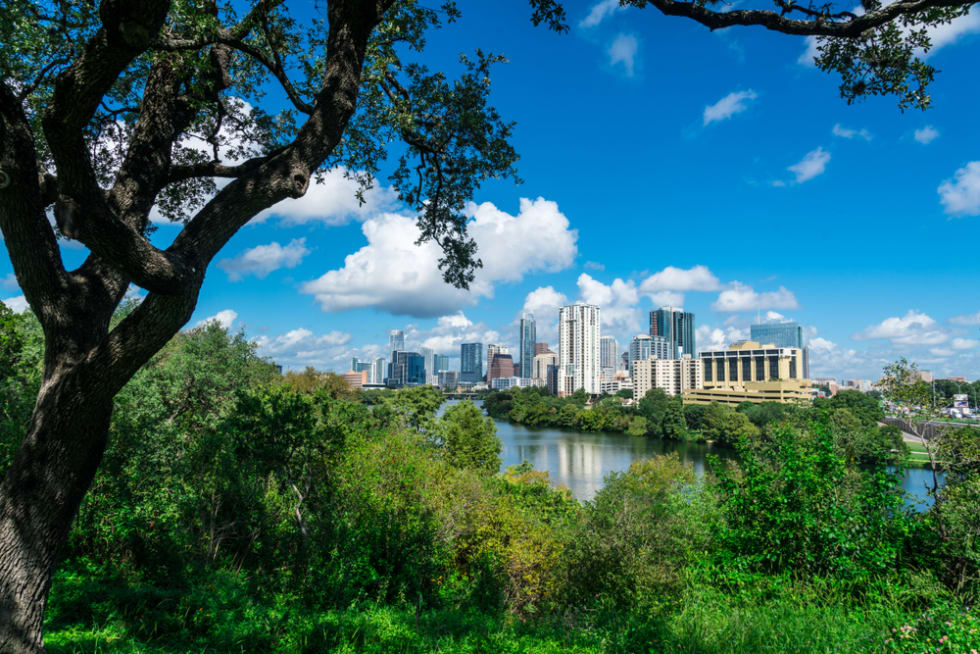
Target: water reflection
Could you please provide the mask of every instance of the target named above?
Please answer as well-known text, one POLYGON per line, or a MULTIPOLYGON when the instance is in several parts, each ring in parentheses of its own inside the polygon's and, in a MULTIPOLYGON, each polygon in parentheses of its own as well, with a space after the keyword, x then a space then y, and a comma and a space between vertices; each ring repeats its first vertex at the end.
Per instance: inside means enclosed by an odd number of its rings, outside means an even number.
MULTIPOLYGON (((497 433, 502 442, 502 469, 528 460, 538 470, 547 470, 552 483, 566 486, 578 500, 591 500, 602 486, 608 473, 626 471, 632 462, 660 454, 676 451, 681 461, 692 465, 698 477, 705 473, 707 455, 715 455, 723 459, 733 459, 735 455, 732 449, 697 443, 683 443, 629 436, 621 433, 581 432, 548 428, 531 428, 496 419, 497 433)), ((926 488, 932 486, 932 474, 930 470, 916 468, 907 471, 903 481, 903 488, 915 498, 910 503, 918 510, 924 510, 932 505, 932 499, 926 495, 926 488)))
POLYGON ((532 463, 535 469, 548 471, 552 483, 568 487, 576 499, 590 500, 602 486, 606 476, 613 472, 625 471, 632 462, 668 452, 677 452, 681 460, 692 465, 699 476, 705 471, 705 456, 710 453, 725 458, 732 457, 732 452, 726 448, 713 448, 707 445, 694 443, 676 443, 616 433, 567 431, 550 428, 531 428, 497 420, 497 434, 502 440, 502 467, 517 465, 526 460, 532 463))

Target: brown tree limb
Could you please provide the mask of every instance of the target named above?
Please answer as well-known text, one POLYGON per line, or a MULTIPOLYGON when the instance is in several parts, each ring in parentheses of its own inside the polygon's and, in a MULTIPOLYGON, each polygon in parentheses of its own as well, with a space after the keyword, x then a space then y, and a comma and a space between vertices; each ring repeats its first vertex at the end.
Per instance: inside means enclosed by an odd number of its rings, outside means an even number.
POLYGON ((736 10, 725 12, 710 10, 701 4, 671 0, 626 0, 627 4, 641 8, 650 3, 666 15, 687 17, 713 30, 736 26, 761 26, 767 29, 793 35, 856 38, 866 31, 882 26, 897 18, 934 8, 961 7, 967 5, 961 0, 899 0, 858 17, 848 12, 815 17, 811 20, 790 19, 778 12, 767 10, 736 10), (833 18, 846 17, 847 21, 837 22, 833 18))

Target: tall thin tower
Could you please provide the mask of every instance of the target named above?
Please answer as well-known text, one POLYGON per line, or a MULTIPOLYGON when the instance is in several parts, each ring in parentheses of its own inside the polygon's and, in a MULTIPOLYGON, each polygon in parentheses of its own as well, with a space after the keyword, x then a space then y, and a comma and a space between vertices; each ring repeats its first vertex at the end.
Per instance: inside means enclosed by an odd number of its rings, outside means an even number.
POLYGON ((520 321, 520 335, 519 369, 518 373, 520 377, 529 378, 533 376, 533 360, 536 353, 536 324, 533 314, 529 313, 524 313, 520 321))
POLYGON ((591 394, 598 394, 600 390, 600 319, 599 306, 579 303, 561 307, 559 315, 559 354, 558 391, 559 395, 569 395, 581 389, 591 394))

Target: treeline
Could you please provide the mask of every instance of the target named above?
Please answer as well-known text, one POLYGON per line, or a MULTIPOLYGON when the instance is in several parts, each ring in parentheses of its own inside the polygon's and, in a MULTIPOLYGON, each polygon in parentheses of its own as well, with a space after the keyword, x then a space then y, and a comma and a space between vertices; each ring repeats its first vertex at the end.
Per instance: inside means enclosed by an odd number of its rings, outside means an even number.
POLYGON ((733 447, 743 439, 771 438, 785 423, 801 428, 816 421, 827 425, 839 453, 849 460, 864 463, 880 461, 897 464, 908 456, 908 450, 897 427, 878 425, 885 416, 878 399, 858 391, 846 390, 831 398, 817 398, 811 406, 800 406, 771 402, 757 404, 746 402, 734 409, 717 403, 709 405, 683 404, 680 397, 667 395, 662 389, 652 389, 635 405, 623 406, 621 396, 605 396, 587 407, 588 396, 583 390, 566 397, 554 397, 541 388, 524 388, 491 393, 485 398, 483 406, 491 417, 533 427, 551 427, 589 431, 623 432, 631 435, 674 440, 712 441, 733 447))
MULTIPOLYGON (((714 461, 702 480, 675 456, 654 457, 611 476, 592 502, 582 505, 527 464, 499 473, 501 445, 492 421, 470 402, 454 403, 439 417, 442 397, 430 387, 364 396, 315 371, 278 376, 244 337, 211 326, 179 334, 119 395, 105 461, 84 503, 53 586, 47 618, 48 652, 662 652, 969 651, 980 646, 974 607, 980 593, 980 540, 975 508, 980 504, 980 448, 963 433, 941 444, 948 482, 933 494, 934 508, 920 513, 906 508, 899 478, 880 460, 861 465, 841 451, 831 411, 768 421, 763 429, 739 411, 758 433, 738 441, 739 463, 714 461)), ((41 364, 41 339, 32 318, 0 313, 3 467, 23 430, 41 364)))

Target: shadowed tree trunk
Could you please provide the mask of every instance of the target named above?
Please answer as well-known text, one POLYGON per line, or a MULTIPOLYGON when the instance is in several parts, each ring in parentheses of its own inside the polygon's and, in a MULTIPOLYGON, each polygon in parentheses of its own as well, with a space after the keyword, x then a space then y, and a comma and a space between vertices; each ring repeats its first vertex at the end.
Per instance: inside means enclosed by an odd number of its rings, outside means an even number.
MULTIPOLYGON (((0 652, 42 653, 43 616, 51 580, 74 519, 104 455, 115 393, 191 318, 208 263, 235 232, 259 212, 285 198, 304 195, 311 176, 337 144, 354 111, 368 36, 390 2, 332 2, 324 81, 306 120, 293 143, 228 171, 217 165, 203 166, 198 175, 226 174, 235 178, 194 216, 167 250, 159 250, 144 237, 149 211, 161 189, 176 177, 189 175, 170 162, 171 145, 192 119, 195 98, 184 95, 189 80, 176 61, 163 56, 155 60, 149 72, 134 133, 112 188, 105 192, 97 185, 82 130, 117 75, 154 41, 170 8, 168 0, 121 0, 102 4, 112 10, 76 62, 58 76, 50 106, 42 120, 57 175, 42 171, 29 119, 10 86, 0 83, 0 167, 13 182, 0 191, 0 224, 18 281, 43 327, 46 339, 44 375, 27 433, 0 485, 0 652), (46 210, 52 206, 60 231, 84 243, 92 253, 79 269, 66 271, 46 210), (150 291, 142 303, 115 328, 109 329, 110 319, 131 281, 150 291)), ((211 50, 217 73, 196 91, 213 98, 227 85, 227 54, 217 45, 211 50)), ((266 10, 278 3, 264 0, 257 6, 266 10)))

